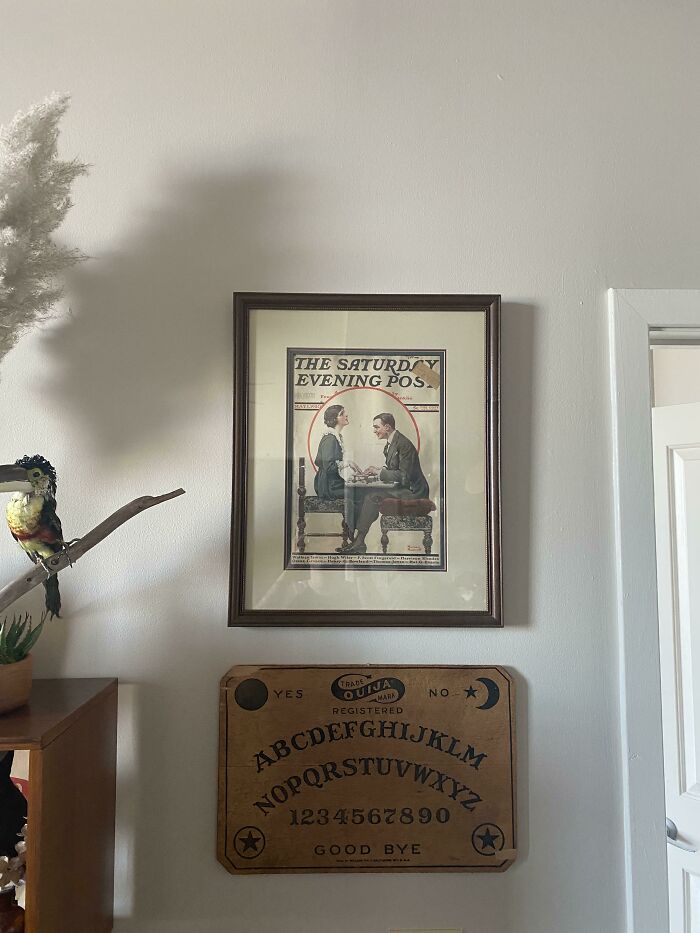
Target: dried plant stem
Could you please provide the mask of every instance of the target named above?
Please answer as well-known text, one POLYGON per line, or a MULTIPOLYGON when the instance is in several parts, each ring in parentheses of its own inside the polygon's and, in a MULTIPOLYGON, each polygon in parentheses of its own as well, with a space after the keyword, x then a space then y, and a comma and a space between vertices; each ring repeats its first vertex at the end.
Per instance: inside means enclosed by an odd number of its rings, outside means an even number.
MULTIPOLYGON (((115 512, 64 551, 47 560, 47 565, 52 571, 59 572, 74 563, 88 551, 103 540, 121 525, 131 518, 147 509, 184 494, 184 489, 179 489, 157 497, 145 496, 135 499, 115 512)), ((23 575, 0 589, 0 614, 6 610, 12 603, 46 579, 46 572, 43 566, 37 564, 30 573, 23 575)))

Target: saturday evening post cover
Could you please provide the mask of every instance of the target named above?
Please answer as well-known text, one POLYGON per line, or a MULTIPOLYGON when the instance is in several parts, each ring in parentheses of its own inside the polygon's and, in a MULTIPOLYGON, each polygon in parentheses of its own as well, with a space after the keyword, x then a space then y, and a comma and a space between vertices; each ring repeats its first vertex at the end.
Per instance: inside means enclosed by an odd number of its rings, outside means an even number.
POLYGON ((289 348, 287 352, 286 473, 285 494, 285 568, 292 569, 445 570, 447 566, 445 480, 445 380, 446 350, 406 349, 397 350, 289 348))

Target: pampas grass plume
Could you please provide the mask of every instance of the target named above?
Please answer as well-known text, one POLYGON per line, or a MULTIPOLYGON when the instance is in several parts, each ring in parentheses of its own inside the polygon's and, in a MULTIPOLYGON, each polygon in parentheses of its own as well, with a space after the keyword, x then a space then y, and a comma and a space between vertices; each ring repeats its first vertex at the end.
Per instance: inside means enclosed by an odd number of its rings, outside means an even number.
POLYGON ((57 158, 58 123, 70 104, 70 95, 55 93, 27 111, 17 113, 10 123, 0 127, 0 361, 14 345, 23 332, 45 317, 63 292, 58 278, 62 272, 85 257, 79 250, 64 248, 54 242, 52 235, 72 205, 70 191, 72 183, 77 176, 87 173, 87 165, 77 160, 64 161, 57 158))

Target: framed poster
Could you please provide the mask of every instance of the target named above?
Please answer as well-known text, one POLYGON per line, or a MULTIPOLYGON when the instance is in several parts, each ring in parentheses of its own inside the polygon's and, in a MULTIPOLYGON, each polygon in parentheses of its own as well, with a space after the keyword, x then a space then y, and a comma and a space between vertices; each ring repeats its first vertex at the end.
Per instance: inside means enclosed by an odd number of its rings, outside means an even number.
POLYGON ((431 625, 501 625, 499 478, 499 296, 397 296, 237 294, 234 300, 234 428, 230 624, 431 625))

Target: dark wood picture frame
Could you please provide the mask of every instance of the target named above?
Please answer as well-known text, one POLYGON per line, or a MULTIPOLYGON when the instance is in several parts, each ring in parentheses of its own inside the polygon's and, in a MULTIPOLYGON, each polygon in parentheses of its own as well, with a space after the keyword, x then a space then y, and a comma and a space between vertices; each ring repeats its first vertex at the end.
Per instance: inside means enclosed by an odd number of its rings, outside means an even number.
POLYGON ((395 295, 236 293, 234 297, 234 384, 233 415, 233 467, 229 617, 229 626, 286 625, 355 626, 419 626, 502 627, 500 487, 500 394, 499 371, 500 341, 500 295, 395 295), (246 520, 248 487, 249 371, 249 329, 251 312, 257 310, 317 310, 345 312, 371 308, 377 311, 426 312, 433 311, 461 313, 478 311, 485 313, 485 431, 487 574, 488 605, 486 611, 452 610, 400 610, 366 609, 312 610, 252 609, 246 607, 246 520))

